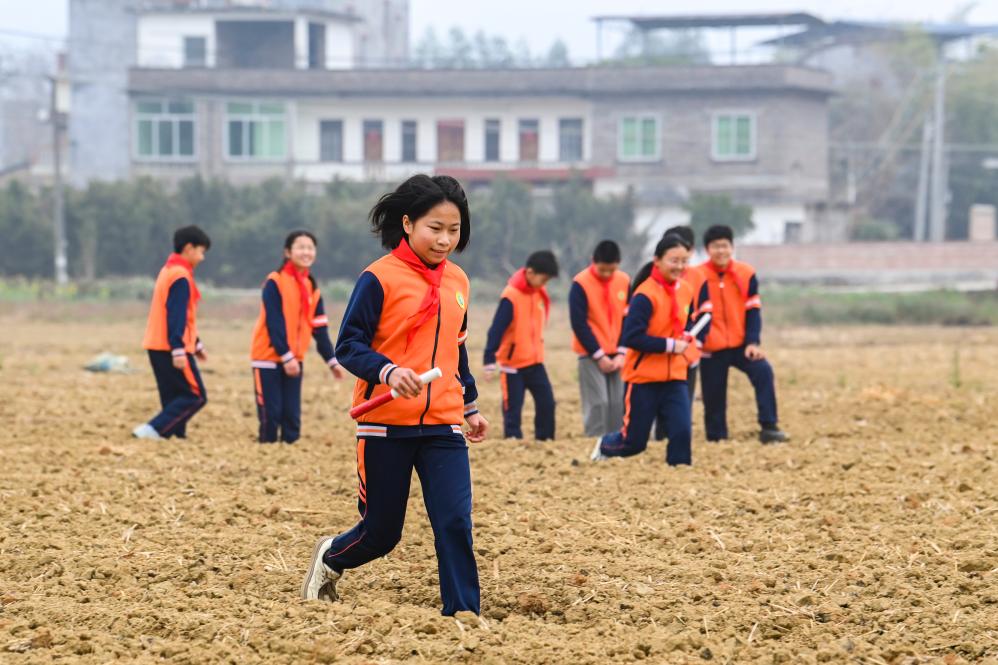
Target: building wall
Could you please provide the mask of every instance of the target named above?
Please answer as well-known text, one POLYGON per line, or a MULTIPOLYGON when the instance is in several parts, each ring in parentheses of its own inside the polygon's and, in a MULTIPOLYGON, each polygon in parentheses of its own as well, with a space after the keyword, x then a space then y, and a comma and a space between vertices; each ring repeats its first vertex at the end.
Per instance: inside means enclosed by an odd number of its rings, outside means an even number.
POLYGON ((131 169, 130 152, 130 101, 128 95, 128 69, 136 64, 136 24, 134 10, 139 0, 69 0, 68 72, 72 81, 72 110, 69 121, 70 154, 69 163, 72 183, 82 186, 92 180, 115 180, 128 177, 131 169))
POLYGON ((138 55, 138 66, 152 68, 180 68, 184 66, 184 37, 203 37, 206 41, 206 58, 208 67, 215 67, 218 48, 216 40, 214 17, 203 14, 172 14, 148 14, 140 16, 137 23, 138 55))
POLYGON ((614 167, 621 180, 659 180, 663 186, 680 186, 689 191, 740 191, 739 199, 749 203, 759 202, 751 193, 758 190, 762 200, 771 200, 775 189, 790 200, 802 198, 827 199, 827 109, 825 100, 817 97, 790 93, 741 93, 737 95, 715 94, 613 97, 596 101, 592 110, 595 123, 593 152, 597 164, 614 167), (744 161, 719 161, 712 158, 712 125, 714 114, 727 111, 747 112, 755 116, 756 138, 756 158, 744 161), (648 114, 658 118, 660 123, 659 160, 632 164, 618 158, 619 123, 624 116, 648 114))
POLYGON ((341 119, 344 124, 344 163, 348 165, 363 162, 362 124, 365 119, 382 120, 384 124, 384 156, 387 163, 401 162, 401 121, 414 119, 417 123, 417 157, 420 162, 433 163, 437 160, 437 144, 436 127, 438 120, 465 119, 465 163, 481 165, 485 163, 485 119, 498 119, 500 123, 500 164, 519 165, 518 123, 521 118, 537 118, 540 124, 539 162, 551 165, 559 164, 558 122, 561 117, 583 117, 584 162, 591 159, 589 126, 592 122, 587 103, 575 99, 554 97, 523 99, 468 99, 424 100, 377 98, 329 100, 302 100, 298 102, 296 160, 305 169, 319 162, 319 121, 341 119))
POLYGON ((993 288, 998 284, 998 241, 983 242, 955 242, 935 243, 889 242, 759 246, 736 243, 736 256, 754 266, 763 278, 774 281, 877 285, 933 285, 937 288, 974 281, 993 288))
POLYGON ((326 22, 326 69, 348 69, 353 67, 356 57, 354 27, 345 24, 334 22, 326 22))
MULTIPOLYGON (((802 232, 813 220, 805 204, 787 204, 761 205, 753 208, 753 218, 754 228, 743 236, 737 239, 738 243, 765 244, 780 244, 786 242, 787 222, 802 224, 802 232)), ((672 226, 689 224, 690 215, 682 206, 674 205, 652 206, 639 204, 635 209, 635 227, 640 230, 646 232, 650 251, 665 231, 672 226)))

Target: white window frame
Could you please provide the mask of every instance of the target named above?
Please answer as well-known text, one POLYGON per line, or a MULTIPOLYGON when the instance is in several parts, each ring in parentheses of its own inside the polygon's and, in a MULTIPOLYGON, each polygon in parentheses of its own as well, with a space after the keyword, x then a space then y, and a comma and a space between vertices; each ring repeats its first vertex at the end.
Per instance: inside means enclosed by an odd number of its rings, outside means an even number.
MULTIPOLYGON (((618 118, 617 129, 617 161, 625 163, 643 163, 658 162, 662 160, 662 119, 658 114, 646 113, 625 114, 618 118), (648 156, 639 154, 632 156, 623 155, 624 139, 623 125, 625 121, 633 120, 638 122, 639 130, 644 120, 654 120, 655 125, 654 134, 655 132, 654 155, 648 156)), ((639 135, 637 143, 641 144, 641 139, 639 135)))
POLYGON ((135 98, 133 103, 132 144, 132 150, 133 160, 137 162, 164 163, 186 163, 195 162, 199 159, 198 140, 198 115, 196 102, 192 99, 157 97, 135 98), (173 121, 173 139, 176 150, 174 155, 160 155, 157 149, 159 140, 158 125, 163 120, 173 121), (193 110, 189 113, 171 113, 167 110, 162 110, 157 113, 147 113, 139 111, 139 105, 145 103, 161 103, 162 109, 167 109, 170 102, 175 103, 179 102, 191 104, 193 110), (153 125, 153 154, 147 155, 140 154, 140 122, 146 120, 151 121, 153 125), (192 122, 192 147, 193 151, 191 155, 179 155, 180 140, 179 123, 182 119, 192 122))
POLYGON ((757 133, 758 117, 755 111, 744 109, 722 109, 711 112, 711 159, 716 162, 747 162, 756 161, 758 157, 758 138, 757 133), (747 117, 750 122, 750 142, 751 150, 749 154, 743 155, 734 154, 728 155, 722 155, 718 153, 718 130, 719 120, 724 117, 734 118, 747 117))
MULTIPOLYGON (((281 163, 287 161, 291 139, 288 103, 283 100, 262 100, 228 99, 223 102, 225 105, 223 127, 223 157, 226 162, 259 164, 266 163, 281 163), (283 151, 280 156, 266 155, 262 156, 242 155, 231 155, 229 121, 256 122, 262 122, 266 128, 266 123, 279 117, 284 122, 284 140, 283 151), (259 113, 259 106, 265 104, 280 104, 283 108, 282 115, 259 113), (253 110, 249 113, 230 113, 228 106, 233 103, 253 105, 253 110)), ((265 130, 269 133, 269 127, 265 130)))

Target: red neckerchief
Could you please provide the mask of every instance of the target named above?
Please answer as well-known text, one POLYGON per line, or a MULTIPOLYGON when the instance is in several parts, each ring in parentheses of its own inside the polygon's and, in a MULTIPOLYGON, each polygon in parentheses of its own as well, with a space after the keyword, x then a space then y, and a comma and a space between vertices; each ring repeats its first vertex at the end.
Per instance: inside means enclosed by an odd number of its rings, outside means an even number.
POLYGON ((201 294, 196 284, 194 276, 194 268, 192 264, 177 253, 172 253, 168 258, 163 268, 174 266, 179 266, 183 268, 188 272, 190 281, 190 286, 192 302, 196 304, 201 299, 201 294))
POLYGON ((521 268, 512 275, 508 281, 509 285, 526 294, 531 295, 538 292, 544 304, 546 319, 549 315, 550 307, 550 298, 545 287, 534 287, 529 284, 526 278, 526 268, 521 268))
POLYGON ((608 278, 603 278, 597 271, 595 263, 592 263, 589 269, 592 274, 602 286, 607 313, 608 317, 612 319, 611 282, 614 276, 612 275, 608 278))
POLYGON ((281 272, 290 276, 296 281, 299 289, 301 306, 300 310, 302 318, 307 321, 310 328, 312 327, 311 306, 311 295, 308 286, 308 281, 309 271, 307 268, 300 272, 289 259, 282 268, 281 272))
POLYGON ((404 237, 399 245, 390 253, 400 260, 417 273, 427 282, 428 288, 418 309, 409 319, 417 319, 411 326, 407 334, 406 350, 422 325, 431 319, 439 308, 440 300, 440 287, 445 267, 447 263, 446 259, 442 261, 434 268, 428 268, 424 263, 414 252, 404 237))
POLYGON ((736 263, 732 258, 724 269, 720 268, 709 259, 706 264, 720 277, 726 273, 730 275, 736 287, 740 292, 743 298, 747 297, 748 288, 746 284, 742 283, 740 274, 736 269, 736 263))
POLYGON ((683 331, 683 326, 679 314, 679 309, 676 295, 677 281, 668 282, 657 266, 653 266, 651 274, 651 278, 663 287, 670 298, 670 315, 672 323, 674 336, 677 338, 681 336, 683 331))

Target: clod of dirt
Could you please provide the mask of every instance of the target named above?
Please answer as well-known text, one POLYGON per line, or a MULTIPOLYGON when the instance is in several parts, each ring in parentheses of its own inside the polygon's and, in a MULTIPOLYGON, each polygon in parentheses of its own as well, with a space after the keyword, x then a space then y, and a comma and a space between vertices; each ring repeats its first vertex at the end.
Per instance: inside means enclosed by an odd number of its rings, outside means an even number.
POLYGON ((543 614, 548 611, 548 604, 546 598, 535 592, 526 592, 519 595, 517 599, 517 606, 521 613, 528 614, 543 614))

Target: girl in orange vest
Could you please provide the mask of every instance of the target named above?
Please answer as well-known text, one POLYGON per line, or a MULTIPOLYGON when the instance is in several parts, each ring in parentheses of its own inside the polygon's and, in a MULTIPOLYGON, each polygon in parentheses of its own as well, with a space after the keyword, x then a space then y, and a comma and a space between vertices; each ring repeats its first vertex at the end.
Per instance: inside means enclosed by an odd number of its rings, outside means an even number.
POLYGON ((558 264, 553 252, 542 250, 529 255, 526 265, 510 278, 503 292, 487 336, 483 362, 487 380, 491 380, 498 368, 501 382, 504 437, 522 439, 521 416, 526 391, 531 392, 535 405, 535 441, 555 439, 555 401, 552 387, 544 366, 544 345, 543 332, 550 312, 550 299, 545 287, 548 281, 558 275, 558 264))
POLYGON ((358 279, 341 324, 335 352, 340 363, 358 378, 354 393, 354 406, 394 389, 400 397, 360 417, 357 424, 358 524, 340 535, 319 538, 300 591, 305 599, 336 600, 336 584, 345 570, 355 568, 392 551, 401 537, 413 468, 418 474, 434 535, 444 615, 480 610, 480 589, 472 542, 470 466, 462 419, 469 425, 467 441, 483 441, 489 424, 474 405, 478 393, 469 368, 466 346, 470 280, 448 257, 467 246, 470 236, 470 217, 466 195, 457 181, 448 176, 416 175, 379 200, 370 215, 373 229, 389 253, 369 266, 358 279), (423 387, 417 377, 435 366, 441 369, 443 377, 423 387))
POLYGON ((733 366, 748 376, 755 393, 761 442, 765 444, 786 442, 790 437, 778 427, 774 372, 761 347, 762 318, 758 280, 752 266, 733 259, 733 231, 729 226, 715 225, 705 231, 703 240, 709 259, 699 267, 700 276, 709 290, 714 307, 711 334, 705 339, 702 363, 702 386, 706 435, 708 441, 717 442, 728 438, 726 414, 727 383, 729 370, 733 366))
POLYGON ((310 272, 316 256, 317 240, 309 231, 299 230, 289 233, 284 242, 284 263, 280 270, 269 274, 263 288, 260 313, 253 331, 251 354, 259 427, 259 442, 264 443, 278 442, 293 443, 300 437, 301 394, 304 357, 311 339, 315 339, 318 352, 338 380, 344 376, 336 360, 328 332, 328 320, 321 295, 310 272))
POLYGON ((620 247, 610 239, 599 242, 594 250, 591 265, 576 275, 569 292, 569 304, 570 320, 573 333, 572 348, 579 356, 578 369, 585 435, 594 436, 618 429, 622 426, 624 390, 621 375, 626 350, 620 340, 623 319, 627 307, 629 276, 618 269, 621 259, 620 247))
POLYGON ((206 233, 196 225, 177 229, 173 238, 174 253, 170 255, 156 279, 143 344, 147 351, 157 384, 162 410, 152 420, 136 427, 132 432, 135 437, 144 439, 185 438, 187 422, 206 404, 206 391, 195 359, 206 361, 204 347, 197 333, 197 308, 201 297, 194 278, 194 270, 203 260, 212 243, 206 233))
MULTIPOLYGON (((680 278, 688 264, 690 247, 679 235, 667 235, 657 245, 650 277, 636 289, 623 325, 622 342, 628 349, 625 359, 623 378, 626 382, 624 426, 620 431, 608 434, 597 440, 590 457, 595 462, 614 456, 624 457, 639 454, 645 450, 656 415, 665 421, 668 437, 666 460, 669 465, 691 464, 691 417, 687 378, 688 361, 684 354, 693 341, 687 332, 692 325, 695 308, 693 286, 680 278)), ((701 338, 709 332, 709 323, 700 334, 701 338)))

